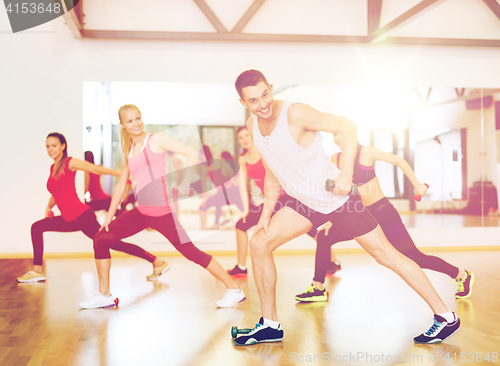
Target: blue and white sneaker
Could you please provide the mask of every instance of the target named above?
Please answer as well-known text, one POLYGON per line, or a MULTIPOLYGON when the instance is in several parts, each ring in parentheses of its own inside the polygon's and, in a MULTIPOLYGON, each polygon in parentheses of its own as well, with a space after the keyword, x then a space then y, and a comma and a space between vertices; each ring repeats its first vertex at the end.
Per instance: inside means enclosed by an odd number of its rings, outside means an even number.
POLYGON ((438 315, 434 314, 434 323, 429 330, 414 338, 415 343, 425 344, 440 343, 454 334, 460 329, 460 320, 458 316, 453 312, 454 318, 455 318, 453 322, 449 323, 442 317, 438 315))
POLYGON ((264 343, 281 342, 283 338, 284 333, 280 325, 275 329, 264 323, 264 319, 261 317, 258 324, 256 326, 251 332, 245 335, 238 337, 233 340, 234 344, 238 346, 243 346, 252 345, 258 343, 264 343))

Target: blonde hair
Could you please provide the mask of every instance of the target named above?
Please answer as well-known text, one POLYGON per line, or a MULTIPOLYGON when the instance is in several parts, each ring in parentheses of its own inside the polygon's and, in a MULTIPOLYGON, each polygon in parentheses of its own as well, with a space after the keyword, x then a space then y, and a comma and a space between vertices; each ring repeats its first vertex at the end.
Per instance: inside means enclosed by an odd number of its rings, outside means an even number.
MULTIPOLYGON (((132 140, 131 136, 127 133, 123 127, 120 130, 120 142, 122 149, 122 155, 124 163, 124 164, 128 164, 128 161, 129 151, 133 141, 132 140)), ((141 113, 137 106, 136 106, 132 104, 126 104, 122 106, 121 106, 118 112, 118 114, 121 124, 121 116, 123 112, 130 109, 134 109, 141 113)))

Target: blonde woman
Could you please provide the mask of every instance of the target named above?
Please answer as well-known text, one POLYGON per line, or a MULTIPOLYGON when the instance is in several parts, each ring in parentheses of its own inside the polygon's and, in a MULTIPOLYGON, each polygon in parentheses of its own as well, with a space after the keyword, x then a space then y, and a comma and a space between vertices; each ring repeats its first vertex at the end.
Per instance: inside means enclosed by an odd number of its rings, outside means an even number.
MULTIPOLYGON (((96 263, 99 280, 99 293, 89 301, 80 303, 81 308, 95 308, 113 306, 114 302, 110 292, 109 277, 111 263, 109 248, 120 239, 131 236, 148 227, 155 229, 167 238, 177 250, 187 258, 205 268, 215 277, 225 284, 227 291, 222 299, 215 304, 220 307, 231 307, 246 299, 243 291, 239 288, 216 260, 211 256, 195 247, 180 224, 174 211, 174 207, 170 199, 170 191, 172 187, 167 187, 165 179, 166 154, 168 150, 187 157, 189 167, 197 164, 198 156, 196 151, 176 141, 164 134, 149 134, 145 132, 140 110, 134 105, 129 104, 121 107, 118 113, 120 119, 122 151, 124 162, 119 181, 116 185, 107 217, 99 232, 94 238, 94 244, 96 263), (137 207, 124 213, 112 221, 125 189, 129 175, 133 176, 137 184, 135 188, 138 200, 137 207)), ((188 171, 182 183, 177 187, 179 196, 187 195, 190 188, 189 184, 192 172, 188 171)))

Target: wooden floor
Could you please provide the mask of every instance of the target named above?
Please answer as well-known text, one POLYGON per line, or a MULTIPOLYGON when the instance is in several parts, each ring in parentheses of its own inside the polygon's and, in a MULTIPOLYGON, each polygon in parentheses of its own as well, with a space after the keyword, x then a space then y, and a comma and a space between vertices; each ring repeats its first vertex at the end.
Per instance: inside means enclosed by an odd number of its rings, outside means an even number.
MULTIPOLYGON (((275 256, 279 278, 277 290, 279 318, 285 333, 283 343, 236 347, 231 343, 230 326, 253 327, 260 317, 259 301, 251 271, 247 280, 238 280, 248 298, 235 308, 216 309, 215 304, 226 290, 204 270, 181 257, 170 258, 172 269, 158 282, 148 282, 145 278, 151 271, 149 264, 134 258, 114 258, 112 272, 112 292, 121 300, 119 309, 78 310, 78 302, 92 297, 96 287, 96 275, 93 260, 88 258, 46 259, 47 282, 34 284, 17 284, 14 279, 30 268, 31 259, 0 259, 0 365, 88 366, 165 365, 344 365, 499 365, 500 346, 500 251, 482 251, 478 252, 441 252, 436 254, 452 263, 473 271, 476 276, 473 296, 467 300, 454 300, 455 285, 443 274, 425 271, 447 305, 461 316, 462 329, 442 345, 414 345, 412 338, 431 327, 432 314, 425 303, 396 275, 377 264, 366 254, 339 254, 343 269, 335 277, 328 280, 329 302, 306 304, 297 303, 293 298, 311 282, 314 256, 275 256), (488 353, 490 361, 479 361, 479 353, 483 359, 488 353)), ((219 261, 226 269, 234 265, 234 257, 219 257, 219 261)))

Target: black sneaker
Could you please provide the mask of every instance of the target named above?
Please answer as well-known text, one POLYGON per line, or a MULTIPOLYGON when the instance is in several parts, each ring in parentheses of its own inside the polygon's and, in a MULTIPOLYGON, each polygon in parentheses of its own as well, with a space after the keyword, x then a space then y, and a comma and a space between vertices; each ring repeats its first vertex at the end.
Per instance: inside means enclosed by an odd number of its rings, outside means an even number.
POLYGON ((284 333, 280 324, 277 329, 272 328, 269 326, 264 324, 263 318, 261 317, 258 324, 256 326, 251 332, 245 335, 233 339, 234 344, 238 346, 243 346, 252 345, 258 343, 264 343, 281 342, 283 338, 284 333))
POLYGON ((432 343, 440 343, 454 334, 460 329, 460 320, 458 316, 454 313, 453 314, 455 319, 453 322, 449 323, 442 317, 438 315, 434 314, 434 323, 429 330, 414 338, 414 342, 417 343, 431 344, 432 343))
POLYGON ((457 279, 456 281, 458 288, 457 292, 454 296, 459 299, 464 299, 469 297, 472 293, 472 288, 474 281, 474 274, 465 270, 463 271, 465 271, 467 275, 465 279, 457 279))
POLYGON ((327 276, 332 276, 336 273, 341 270, 341 268, 340 261, 338 264, 334 262, 331 262, 327 271, 327 276))
POLYGON ((312 302, 327 301, 328 299, 328 293, 325 288, 321 290, 314 286, 314 284, 309 285, 304 292, 295 296, 296 301, 312 302))
POLYGON ((230 276, 241 277, 247 276, 247 269, 243 270, 237 265, 232 269, 227 271, 230 276))

